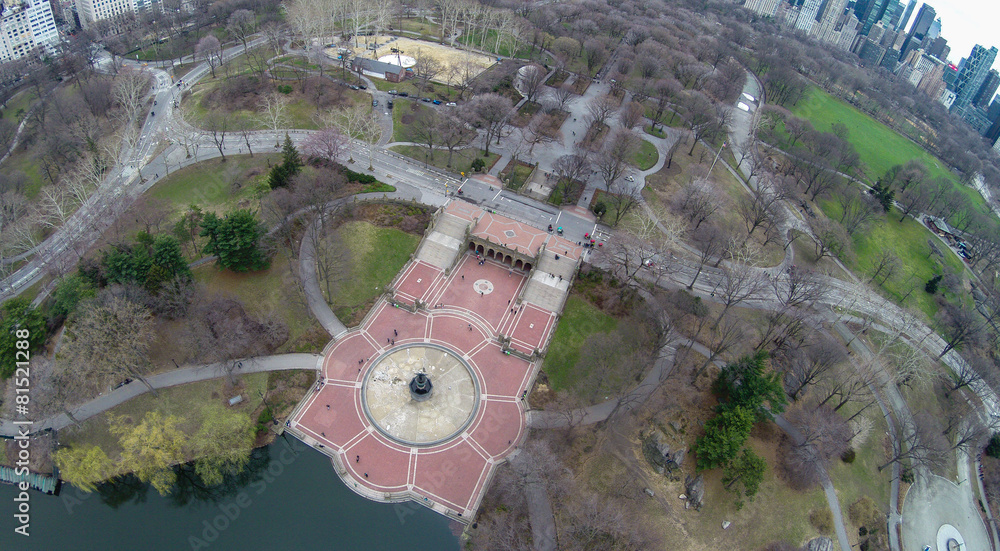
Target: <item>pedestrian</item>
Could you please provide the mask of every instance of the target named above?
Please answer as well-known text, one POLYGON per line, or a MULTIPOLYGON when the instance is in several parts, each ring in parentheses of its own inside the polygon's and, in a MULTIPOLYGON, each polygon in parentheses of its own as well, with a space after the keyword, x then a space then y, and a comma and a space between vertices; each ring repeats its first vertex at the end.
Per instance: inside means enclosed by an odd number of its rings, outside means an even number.
POLYGON ((321 435, 324 437, 326 437, 325 432, 321 432, 321 435))
POLYGON ((331 408, 331 407, 328 403, 326 406, 327 411, 328 410, 332 409, 331 408))
POLYGON ((155 178, 159 179, 158 178, 158 174, 159 173, 155 174, 155 178))
POLYGON ((461 277, 463 281, 465 278, 463 273, 461 277))
POLYGON ((360 460, 360 456, 358 454, 356 457, 356 462, 357 464, 360 460))
POLYGON ((367 480, 368 476, 368 473, 366 472, 365 471, 364 476, 367 480))
POLYGON ((391 345, 394 346, 395 342, 394 344, 394 339, 391 340, 391 345))
POLYGON ((387 337, 387 343, 391 343, 391 339, 387 337))
POLYGON ((472 327, 471 324, 468 324, 468 327, 469 331, 472 331, 472 327))
POLYGON ((397 330, 394 329, 394 336, 398 337, 398 333, 397 330))
POLYGON ((510 305, 511 301, 512 300, 508 300, 508 305, 510 305))

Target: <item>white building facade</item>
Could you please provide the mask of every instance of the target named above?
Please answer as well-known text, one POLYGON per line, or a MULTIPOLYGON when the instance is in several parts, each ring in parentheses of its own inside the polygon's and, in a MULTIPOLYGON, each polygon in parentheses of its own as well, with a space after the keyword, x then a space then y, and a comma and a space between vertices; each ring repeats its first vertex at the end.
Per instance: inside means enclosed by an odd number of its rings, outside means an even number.
POLYGON ((139 8, 138 4, 138 0, 76 0, 76 6, 81 25, 86 28, 96 22, 104 20, 112 20, 124 15, 137 13, 139 8))
POLYGON ((19 59, 41 46, 47 49, 53 49, 58 43, 59 38, 49 0, 24 0, 15 3, 4 0, 0 5, 3 11, 0 15, 0 63, 19 59))

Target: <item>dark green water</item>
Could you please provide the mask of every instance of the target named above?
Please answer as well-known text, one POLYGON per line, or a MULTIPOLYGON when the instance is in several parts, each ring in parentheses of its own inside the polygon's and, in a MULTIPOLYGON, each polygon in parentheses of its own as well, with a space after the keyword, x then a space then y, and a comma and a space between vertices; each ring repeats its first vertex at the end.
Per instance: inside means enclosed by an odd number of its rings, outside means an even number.
POLYGON ((414 503, 390 504, 375 503, 355 494, 340 481, 327 457, 290 437, 256 451, 248 470, 217 488, 203 489, 182 470, 176 492, 163 498, 154 489, 135 480, 104 486, 97 493, 86 493, 66 484, 57 498, 31 491, 30 538, 14 534, 15 487, 0 483, 0 550, 227 550, 458 550, 459 546, 446 518, 414 503))

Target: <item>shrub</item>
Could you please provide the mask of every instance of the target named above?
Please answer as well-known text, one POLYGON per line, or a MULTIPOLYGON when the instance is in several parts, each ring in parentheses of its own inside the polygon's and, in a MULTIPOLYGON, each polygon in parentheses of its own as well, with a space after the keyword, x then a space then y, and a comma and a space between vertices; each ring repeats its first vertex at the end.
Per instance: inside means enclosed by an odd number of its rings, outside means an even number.
POLYGON ((478 157, 471 162, 471 171, 479 171, 485 169, 485 162, 482 158, 478 157))
POLYGON ((821 534, 828 534, 833 533, 833 523, 832 514, 829 508, 824 508, 820 509, 816 509, 810 512, 809 517, 810 524, 821 534))
POLYGON ((277 91, 283 94, 291 94, 294 88, 290 85, 280 85, 278 86, 277 87, 277 91))
POLYGON ((938 289, 940 283, 944 276, 940 275, 936 275, 925 283, 925 292, 932 295, 936 293, 938 289))
POLYGON ((599 218, 604 216, 607 211, 607 205, 603 201, 599 201, 593 206, 593 211, 599 218))
POLYGON ((842 453, 840 457, 843 462, 850 464, 854 462, 856 458, 856 453, 853 448, 849 448, 844 452, 842 453))
POLYGON ((910 484, 914 484, 914 477, 913 472, 909 469, 905 469, 900 476, 900 480, 905 483, 910 484))
POLYGON ((993 435, 990 439, 988 444, 985 450, 986 455, 995 458, 1000 458, 1000 433, 998 433, 993 435))
POLYGON ((355 182, 363 184, 373 184, 377 182, 377 179, 373 176, 353 171, 345 167, 342 171, 348 182, 355 182))

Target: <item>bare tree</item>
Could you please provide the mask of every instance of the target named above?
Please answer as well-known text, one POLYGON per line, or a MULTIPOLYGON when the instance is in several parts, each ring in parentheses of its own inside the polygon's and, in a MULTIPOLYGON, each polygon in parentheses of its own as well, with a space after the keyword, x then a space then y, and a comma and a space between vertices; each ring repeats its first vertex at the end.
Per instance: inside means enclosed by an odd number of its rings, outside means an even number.
POLYGON ((547 74, 547 72, 540 66, 533 63, 522 68, 519 72, 519 90, 525 97, 528 102, 536 102, 547 74))
POLYGON ((630 101, 621 112, 620 116, 620 120, 623 127, 628 129, 632 129, 638 126, 643 122, 645 114, 645 108, 642 104, 635 101, 630 101))
POLYGON ((834 368, 844 362, 847 358, 847 350, 841 343, 825 334, 820 334, 819 338, 814 342, 803 348, 792 349, 781 353, 778 358, 778 362, 784 374, 784 384, 789 397, 796 402, 804 390, 826 377, 832 376, 834 368))
POLYGON ((572 91, 572 88, 565 83, 554 89, 548 96, 552 98, 556 110, 562 111, 566 111, 567 107, 575 101, 577 97, 572 91))
POLYGON ((229 33, 242 43, 244 47, 245 52, 248 48, 248 39, 256 32, 257 26, 257 20, 255 15, 252 11, 244 9, 238 9, 231 14, 228 20, 226 28, 229 33))
POLYGON ((929 468, 940 467, 947 458, 946 452, 950 449, 939 421, 931 415, 924 413, 916 413, 912 419, 912 425, 904 425, 901 430, 902 436, 900 444, 893 452, 887 462, 878 466, 879 472, 896 462, 908 461, 912 466, 929 468))
POLYGON ((259 110, 257 115, 258 121, 270 129, 275 133, 275 149, 279 149, 281 132, 288 124, 287 113, 287 108, 288 100, 286 96, 278 94, 263 95, 258 102, 259 110))
POLYGON ((605 189, 609 191, 629 169, 635 154, 639 146, 640 139, 632 130, 618 128, 614 130, 607 139, 601 151, 594 159, 594 164, 605 184, 605 189))
POLYGON ((444 67, 440 61, 434 56, 425 53, 419 48, 415 56, 415 64, 413 67, 413 73, 417 83, 418 93, 422 95, 424 90, 431 80, 435 78, 443 71, 444 67))
POLYGON ((587 116, 590 125, 606 125, 611 116, 616 110, 618 106, 616 101, 608 95, 594 97, 587 105, 587 116))
POLYGON ((485 154, 488 155, 491 142, 495 139, 498 145, 500 139, 506 130, 515 112, 508 98, 498 94, 490 93, 477 96, 472 100, 468 113, 475 118, 484 131, 484 146, 485 154))
POLYGON ((448 157, 446 166, 451 167, 454 151, 467 145, 476 137, 475 132, 466 127, 465 122, 458 116, 449 113, 442 117, 439 122, 438 138, 440 142, 448 151, 448 157))
POLYGON ((309 157, 321 159, 330 162, 337 162, 343 154, 348 145, 348 140, 338 128, 332 126, 328 126, 320 129, 320 130, 309 135, 302 145, 303 150, 309 157))
POLYGON ((195 50, 195 59, 204 59, 209 66, 211 71, 212 77, 215 78, 215 68, 220 65, 222 61, 221 57, 222 53, 220 40, 212 34, 207 34, 198 41, 195 50))
POLYGON ((217 112, 209 114, 206 118, 205 123, 206 128, 209 132, 220 154, 222 163, 226 161, 224 150, 225 144, 225 139, 227 132, 231 130, 232 122, 230 113, 217 112))
POLYGON ((575 187, 582 183, 584 177, 590 170, 590 164, 586 154, 582 151, 577 151, 573 153, 561 156, 554 161, 553 165, 553 169, 558 177, 557 186, 562 192, 564 197, 571 195, 575 187))
POLYGON ((871 260, 869 268, 870 272, 869 283, 875 282, 879 285, 884 285, 887 280, 894 276, 900 266, 900 262, 898 257, 891 249, 884 249, 871 260))

